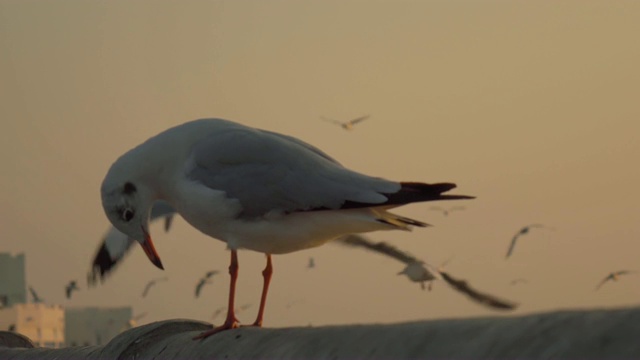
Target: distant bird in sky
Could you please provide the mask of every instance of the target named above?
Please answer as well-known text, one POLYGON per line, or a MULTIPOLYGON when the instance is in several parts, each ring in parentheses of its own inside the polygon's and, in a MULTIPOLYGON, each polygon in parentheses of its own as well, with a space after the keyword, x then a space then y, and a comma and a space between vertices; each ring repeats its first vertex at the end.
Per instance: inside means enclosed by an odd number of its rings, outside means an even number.
POLYGON ((38 295, 34 289, 32 288, 34 287, 29 286, 29 292, 31 293, 33 301, 33 303, 40 303, 44 302, 44 300, 38 296, 38 295))
POLYGON ((343 129, 348 130, 353 130, 354 126, 355 125, 369 118, 370 116, 371 115, 366 115, 351 120, 349 121, 344 122, 333 119, 327 118, 323 116, 321 119, 328 122, 341 126, 343 129))
MULTIPOLYGON (((111 227, 100 245, 92 263, 91 269, 88 275, 88 284, 92 286, 96 284, 98 280, 103 281, 117 266, 131 249, 136 240, 129 237, 118 230, 114 227, 111 227)), ((175 211, 169 204, 163 201, 157 201, 152 208, 150 216, 150 221, 165 219, 164 227, 166 233, 170 229, 175 211)))
POLYGON ((364 248, 396 259, 406 264, 405 269, 398 274, 406 274, 413 282, 420 282, 424 290, 424 283, 436 280, 443 280, 454 289, 466 295, 474 301, 486 306, 497 309, 506 310, 511 310, 516 308, 517 304, 509 301, 503 300, 488 294, 480 292, 470 287, 466 281, 457 279, 453 277, 444 271, 436 268, 384 242, 380 242, 376 243, 361 235, 351 234, 338 239, 338 242, 348 246, 364 248))
POLYGON ((522 227, 515 235, 514 235, 512 239, 505 258, 509 258, 512 254, 515 247, 517 241, 519 237, 523 235, 528 234, 531 229, 536 228, 542 228, 545 226, 541 224, 533 224, 522 227))
POLYGON ((611 272, 596 286, 595 291, 599 290, 602 285, 609 281, 618 281, 620 276, 634 273, 638 272, 634 270, 621 270, 619 271, 611 272))
MULTIPOLYGON (((216 309, 212 316, 212 320, 214 320, 228 308, 225 307, 220 307, 216 309)), ((251 307, 251 304, 245 304, 241 306, 236 308, 235 311, 237 313, 241 313, 241 312, 246 310, 251 307)))
POLYGON ((510 282, 510 285, 516 285, 522 283, 528 283, 528 280, 523 278, 516 278, 510 282))
POLYGON ((67 300, 68 299, 70 299, 73 292, 74 291, 78 291, 79 289, 75 280, 71 280, 65 287, 65 292, 67 300))
POLYGON ((308 269, 312 269, 316 267, 315 261, 313 257, 310 257, 308 263, 307 267, 308 269))
POLYGON ((168 277, 164 277, 160 278, 157 278, 152 280, 147 283, 143 291, 142 296, 143 298, 146 297, 151 287, 153 287, 156 283, 166 281, 168 280, 168 277))
POLYGON ((208 283, 211 283, 211 278, 219 272, 219 271, 215 270, 211 270, 213 271, 208 271, 199 281, 196 286, 195 291, 195 296, 197 299, 200 295, 203 286, 208 283))
POLYGON ((467 209, 463 206, 455 206, 447 208, 445 208, 437 206, 433 206, 429 209, 432 210, 442 212, 443 216, 448 216, 451 212, 464 210, 467 209))

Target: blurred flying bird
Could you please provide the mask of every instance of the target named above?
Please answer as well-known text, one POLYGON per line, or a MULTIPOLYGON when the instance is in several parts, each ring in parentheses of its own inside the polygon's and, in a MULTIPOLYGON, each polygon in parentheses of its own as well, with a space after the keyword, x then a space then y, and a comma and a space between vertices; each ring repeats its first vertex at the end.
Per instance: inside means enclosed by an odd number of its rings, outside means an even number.
POLYGON ((151 287, 155 285, 156 283, 166 281, 168 280, 168 277, 164 277, 160 278, 157 278, 152 280, 147 283, 143 291, 142 296, 143 298, 146 297, 151 287))
POLYGON ((528 280, 523 278, 519 278, 512 280, 510 283, 511 286, 516 285, 520 283, 528 283, 528 280))
MULTIPOLYGON (((129 237, 112 226, 103 239, 93 260, 91 269, 88 275, 88 284, 93 287, 98 280, 103 281, 117 266, 131 249, 136 240, 129 237)), ((165 219, 164 228, 166 233, 170 229, 175 211, 169 204, 163 201, 157 201, 152 208, 150 216, 150 221, 165 219)))
POLYGON ((313 257, 310 257, 308 263, 307 268, 310 269, 315 268, 316 264, 315 266, 315 261, 313 257))
POLYGON ((328 122, 341 126, 343 129, 348 130, 353 130, 354 126, 355 125, 369 118, 370 116, 371 115, 366 115, 351 120, 346 122, 339 121, 334 119, 327 118, 323 116, 321 119, 328 122))
POLYGON ((38 295, 34 289, 32 288, 34 287, 29 286, 29 291, 31 294, 33 299, 33 303, 40 303, 44 302, 44 300, 38 296, 38 295))
POLYGON ((618 281, 620 276, 634 273, 638 272, 634 270, 621 270, 619 271, 611 272, 596 286, 595 291, 599 290, 602 285, 609 281, 618 281))
POLYGON ((515 235, 514 235, 512 239, 505 258, 509 258, 512 254, 516 244, 517 239, 521 236, 526 234, 529 233, 530 229, 535 228, 542 228, 545 226, 541 224, 533 224, 522 227, 515 235))
POLYGON ((463 206, 455 206, 448 208, 444 208, 438 206, 434 206, 430 207, 430 211, 431 210, 442 212, 443 216, 448 216, 451 212, 455 211, 459 211, 467 209, 463 206))
POLYGON ((361 235, 351 234, 338 239, 338 243, 354 247, 359 247, 373 251, 396 259, 406 264, 406 267, 398 274, 405 274, 411 281, 420 282, 424 290, 424 283, 436 280, 443 280, 454 289, 466 295, 474 301, 492 308, 506 310, 511 310, 516 308, 517 304, 478 291, 470 287, 466 281, 456 279, 447 273, 428 264, 423 261, 384 242, 375 243, 361 235))
POLYGON ((211 279, 214 275, 218 273, 220 271, 214 270, 210 271, 208 271, 199 281, 196 286, 195 291, 195 297, 198 298, 201 292, 203 286, 208 283, 211 283, 211 279))
POLYGON ((78 288, 77 283, 75 280, 71 280, 65 287, 65 292, 67 300, 68 299, 70 299, 73 292, 79 290, 79 286, 78 288))

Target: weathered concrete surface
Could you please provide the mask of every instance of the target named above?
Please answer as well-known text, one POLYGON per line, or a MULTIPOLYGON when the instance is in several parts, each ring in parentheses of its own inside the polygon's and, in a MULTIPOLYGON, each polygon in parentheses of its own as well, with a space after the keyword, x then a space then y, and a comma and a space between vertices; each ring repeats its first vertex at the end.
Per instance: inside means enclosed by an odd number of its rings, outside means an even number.
POLYGON ((172 320, 154 323, 132 329, 120 335, 104 346, 79 347, 63 349, 35 349, 6 347, 7 332, 0 336, 0 359, 237 359, 263 358, 280 359, 341 359, 492 358, 512 359, 519 358, 623 359, 640 358, 640 308, 611 310, 564 311, 517 317, 495 317, 430 321, 384 325, 361 325, 272 329, 243 328, 217 334, 199 342, 191 339, 200 332, 211 326, 205 323, 185 320, 172 320))

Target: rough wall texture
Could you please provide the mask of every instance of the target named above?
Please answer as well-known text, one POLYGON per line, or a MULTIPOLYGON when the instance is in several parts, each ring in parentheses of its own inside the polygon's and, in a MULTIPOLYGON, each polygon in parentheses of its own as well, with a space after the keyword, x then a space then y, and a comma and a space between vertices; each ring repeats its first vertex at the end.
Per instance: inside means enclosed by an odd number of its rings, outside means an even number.
POLYGON ((512 359, 516 358, 623 359, 640 358, 640 308, 612 310, 564 311, 517 317, 481 318, 429 321, 384 325, 361 325, 272 329, 243 328, 218 334, 201 341, 193 341, 192 337, 211 326, 205 323, 185 320, 172 320, 154 323, 132 329, 121 334, 106 345, 60 349, 29 348, 29 341, 7 332, 0 333, 0 359, 240 359, 260 358, 283 359, 350 359, 465 358, 493 358, 512 359))

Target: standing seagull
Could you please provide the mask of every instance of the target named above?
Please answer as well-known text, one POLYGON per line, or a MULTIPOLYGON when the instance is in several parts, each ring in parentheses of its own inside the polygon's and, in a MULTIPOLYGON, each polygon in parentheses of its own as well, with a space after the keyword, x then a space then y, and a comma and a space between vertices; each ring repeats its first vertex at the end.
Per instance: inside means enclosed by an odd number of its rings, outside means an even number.
MULTIPOLYGON (((127 253, 131 250, 132 246, 136 241, 121 232, 114 227, 112 227, 104 238, 96 253, 92 262, 91 270, 88 275, 88 281, 89 285, 95 285, 98 280, 103 281, 115 268, 123 259, 127 253)), ((163 201, 157 201, 152 208, 150 216, 150 221, 165 219, 164 228, 166 233, 170 229, 175 211, 169 204, 163 201)))
POLYGON ((65 292, 67 300, 68 299, 70 299, 73 292, 79 290, 77 283, 75 280, 71 280, 65 287, 65 292))
POLYGON ((211 283, 211 279, 214 275, 218 273, 220 271, 214 270, 207 272, 204 277, 201 278, 197 284, 195 290, 195 297, 198 298, 201 292, 203 286, 208 283, 211 283))
POLYGON ((542 228, 545 226, 541 224, 533 224, 522 227, 515 235, 514 235, 512 239, 508 250, 505 258, 509 258, 513 252, 514 248, 515 248, 516 242, 519 237, 528 233, 529 233, 530 229, 535 228, 542 228))
POLYGON ((369 118, 370 116, 371 115, 366 115, 351 120, 346 122, 342 122, 337 120, 331 119, 325 117, 321 117, 322 120, 341 126, 344 129, 350 131, 348 130, 353 130, 354 126, 355 125, 369 118))
POLYGON ((616 271, 609 274, 596 286, 595 291, 599 290, 602 285, 609 281, 618 281, 620 276, 635 273, 637 273, 637 271, 631 270, 619 270, 621 271, 616 271))
POLYGON ((152 280, 147 283, 143 291, 142 296, 143 298, 146 297, 151 287, 155 285, 156 283, 166 281, 168 280, 168 277, 165 277, 161 278, 157 278, 152 280))
POLYGON ((480 292, 470 287, 466 281, 456 279, 442 270, 442 267, 438 269, 384 242, 375 243, 363 236, 351 234, 344 237, 338 240, 342 244, 354 247, 359 247, 379 253, 393 258, 406 264, 406 267, 398 275, 404 274, 412 281, 421 283, 423 290, 425 289, 425 283, 429 282, 429 291, 431 288, 431 283, 435 280, 443 280, 456 290, 466 295, 475 301, 479 303, 495 309, 508 310, 515 309, 517 305, 511 302, 503 300, 488 294, 480 292))
POLYGON ((451 183, 396 182, 365 175, 349 170, 318 149, 296 138, 219 119, 201 119, 180 125, 163 132, 124 154, 111 166, 101 186, 102 205, 110 222, 129 237, 138 241, 151 262, 159 268, 163 267, 148 230, 149 212, 156 200, 165 200, 189 223, 203 233, 227 243, 231 253, 229 303, 225 323, 196 337, 205 338, 220 331, 239 327, 234 311, 235 291, 238 269, 237 250, 242 248, 264 253, 267 261, 263 274, 263 288, 257 317, 253 325, 262 326, 266 298, 272 273, 271 255, 288 253, 318 246, 345 234, 385 230, 410 230, 412 226, 426 227, 425 223, 388 212, 392 208, 415 202, 439 200, 472 199, 468 195, 442 195, 456 186, 451 183))

